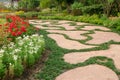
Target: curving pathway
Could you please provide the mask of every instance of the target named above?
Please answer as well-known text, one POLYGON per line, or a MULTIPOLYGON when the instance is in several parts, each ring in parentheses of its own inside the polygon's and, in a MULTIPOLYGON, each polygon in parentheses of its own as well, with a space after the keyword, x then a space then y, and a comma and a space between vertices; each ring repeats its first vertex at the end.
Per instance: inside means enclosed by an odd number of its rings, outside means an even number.
MULTIPOLYGON (((118 33, 113 33, 110 29, 100 26, 91 26, 91 24, 83 23, 79 22, 75 22, 62 20, 30 20, 29 23, 33 24, 35 27, 46 30, 48 33, 49 31, 48 37, 52 38, 57 44, 59 47, 71 50, 75 49, 76 50, 87 49, 91 49, 97 47, 99 47, 100 44, 109 43, 107 42, 113 41, 119 43, 120 43, 120 35, 116 34, 118 33), (81 40, 85 42, 87 44, 84 44, 80 42, 81 40), (80 30, 77 29, 79 26, 80 30), (72 25, 71 27, 71 24, 74 24, 74 26, 72 25), (90 32, 93 31, 93 33, 90 32), (91 37, 91 39, 88 38, 91 37), (88 44, 90 45, 87 45, 88 44)), ((58 75, 55 80, 119 80, 118 76, 114 71, 107 67, 101 65, 95 64, 91 64, 91 65, 80 67, 73 69, 67 71, 62 73, 63 74, 58 75)), ((120 58, 120 44, 111 44, 107 50, 90 51, 84 52, 76 52, 66 53, 63 57, 64 61, 67 63, 72 64, 76 64, 85 62, 87 60, 92 57, 101 56, 107 57, 112 59, 114 62, 115 67, 119 70, 120 70, 120 62, 119 64, 120 58)))

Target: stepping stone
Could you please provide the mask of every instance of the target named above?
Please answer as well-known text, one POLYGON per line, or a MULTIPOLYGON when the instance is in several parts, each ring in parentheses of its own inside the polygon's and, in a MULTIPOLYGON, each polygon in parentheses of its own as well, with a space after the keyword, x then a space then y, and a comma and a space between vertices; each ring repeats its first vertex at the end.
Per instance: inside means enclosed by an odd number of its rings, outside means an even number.
POLYGON ((59 19, 58 24, 65 24, 73 21, 60 20, 59 19))
POLYGON ((82 44, 77 41, 70 40, 65 38, 63 35, 57 34, 48 34, 48 38, 49 37, 55 40, 58 45, 63 48, 70 49, 77 49, 75 50, 83 49, 92 48, 96 46, 91 46, 82 44))
POLYGON ((46 27, 40 26, 36 25, 38 26, 35 25, 35 27, 42 29, 53 30, 60 29, 62 28, 56 27, 46 27))
POLYGON ((74 64, 81 63, 89 59, 90 57, 103 56, 110 58, 114 60, 114 63, 117 69, 120 69, 120 45, 111 45, 109 49, 107 50, 94 51, 84 52, 76 52, 65 54, 63 58, 64 58, 65 62, 67 62, 71 64, 74 64))
POLYGON ((69 31, 57 30, 46 30, 47 32, 54 33, 58 33, 67 35, 68 37, 72 39, 83 40, 87 39, 87 37, 85 36, 80 35, 88 32, 86 31, 69 31))
POLYGON ((76 30, 76 27, 74 26, 70 26, 70 24, 60 24, 62 25, 58 25, 66 29, 67 30, 76 30))
POLYGON ((29 22, 41 23, 42 23, 42 20, 29 20, 29 22))
POLYGON ((44 25, 49 25, 50 23, 50 21, 47 21, 43 22, 43 20, 29 20, 30 25, 31 24, 35 24, 33 25, 37 24, 44 25))
POLYGON ((43 25, 49 25, 51 23, 49 22, 45 22, 43 23, 43 22, 38 24, 43 25))
POLYGON ((36 20, 29 20, 29 23, 34 25, 39 24, 36 20))
POLYGON ((84 27, 80 29, 85 30, 96 30, 97 29, 105 31, 109 31, 111 30, 107 28, 102 26, 84 26, 84 27))
POLYGON ((119 79, 115 72, 114 72, 110 69, 104 66, 99 65, 95 64, 94 65, 90 65, 83 67, 79 67, 68 71, 58 76, 55 80, 119 80, 119 79))
POLYGON ((76 24, 81 26, 84 25, 89 25, 89 23, 77 22, 76 23, 76 24))
POLYGON ((94 39, 87 41, 87 43, 92 44, 100 44, 108 42, 112 40, 118 42, 120 42, 120 35, 116 34, 118 33, 109 32, 95 31, 95 33, 93 34, 89 34, 89 36, 90 36, 94 39))

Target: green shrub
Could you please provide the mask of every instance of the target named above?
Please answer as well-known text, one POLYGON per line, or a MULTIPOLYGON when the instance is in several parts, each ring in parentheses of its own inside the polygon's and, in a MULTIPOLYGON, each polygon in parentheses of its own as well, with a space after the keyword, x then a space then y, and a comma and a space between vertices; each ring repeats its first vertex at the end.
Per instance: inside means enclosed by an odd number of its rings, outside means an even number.
POLYGON ((17 15, 21 15, 25 13, 24 11, 18 11, 14 13, 17 15))
POLYGON ((120 12, 118 12, 117 16, 120 17, 120 12))
POLYGON ((74 2, 71 6, 73 16, 74 15, 78 15, 82 14, 82 10, 81 10, 83 6, 83 4, 82 3, 74 2))
POLYGON ((109 27, 116 28, 120 25, 120 19, 115 19, 117 20, 111 20, 109 24, 109 27))
POLYGON ((33 18, 38 16, 39 14, 39 12, 26 12, 23 14, 16 14, 19 16, 25 18, 33 18))

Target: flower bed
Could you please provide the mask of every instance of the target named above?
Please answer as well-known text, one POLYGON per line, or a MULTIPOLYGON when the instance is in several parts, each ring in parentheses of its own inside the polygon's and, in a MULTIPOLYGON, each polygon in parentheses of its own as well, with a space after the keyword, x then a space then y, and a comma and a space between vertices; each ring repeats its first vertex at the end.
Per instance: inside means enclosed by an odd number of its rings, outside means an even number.
POLYGON ((36 61, 41 58, 42 52, 44 50, 45 46, 44 38, 43 37, 36 34, 36 28, 32 27, 34 26, 28 25, 30 24, 19 17, 17 16, 13 16, 9 15, 7 16, 6 17, 6 22, 0 25, 0 41, 4 41, 0 44, 0 80, 4 79, 6 80, 10 79, 12 80, 13 77, 19 77, 24 71, 25 70, 35 64, 36 61))
POLYGON ((0 23, 0 37, 1 35, 0 40, 0 45, 3 45, 12 40, 13 42, 15 38, 21 36, 26 35, 30 35, 36 32, 36 28, 32 27, 30 26, 32 25, 28 25, 30 24, 21 18, 17 16, 9 15, 7 15, 6 18, 6 23, 0 23), (5 35, 6 34, 8 35, 5 35))
POLYGON ((42 51, 44 50, 45 44, 43 37, 36 34, 35 35, 29 36, 24 36, 24 38, 20 37, 19 37, 15 39, 15 43, 11 42, 9 45, 5 46, 4 45, 0 51, 0 79, 4 78, 5 77, 9 77, 20 76, 23 72, 25 68, 28 68, 32 66, 41 56, 42 51))

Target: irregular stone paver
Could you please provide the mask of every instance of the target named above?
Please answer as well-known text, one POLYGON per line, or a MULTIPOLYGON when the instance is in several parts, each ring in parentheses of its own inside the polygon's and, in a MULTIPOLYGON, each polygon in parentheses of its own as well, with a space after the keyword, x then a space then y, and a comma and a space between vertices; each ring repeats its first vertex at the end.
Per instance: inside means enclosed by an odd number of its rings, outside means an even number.
POLYGON ((60 29, 62 28, 56 27, 48 27, 38 26, 34 26, 41 29, 53 30, 60 29))
POLYGON ((63 48, 70 49, 76 49, 76 50, 88 48, 93 48, 94 46, 85 45, 80 43, 76 41, 66 39, 63 35, 55 34, 50 34, 47 36, 55 40, 58 45, 63 48))
POLYGON ((40 24, 38 23, 42 23, 42 20, 29 20, 29 23, 35 23, 33 22, 40 24))
POLYGON ((89 34, 89 36, 90 36, 94 39, 87 41, 87 43, 92 44, 100 44, 111 41, 112 40, 118 42, 120 42, 120 35, 117 34, 112 32, 105 32, 99 31, 95 31, 95 33, 93 34, 89 34))
POLYGON ((59 19, 58 24, 65 24, 73 21, 60 20, 59 19))
POLYGON ((68 31, 56 30, 47 30, 47 32, 54 33, 66 34, 69 38, 74 39, 80 40, 84 39, 88 39, 86 38, 88 37, 80 35, 88 32, 86 31, 68 31))
POLYGON ((85 30, 93 30, 97 29, 105 31, 110 31, 110 29, 100 26, 86 26, 80 29, 85 30))
POLYGON ((93 64, 95 65, 91 65, 83 67, 79 67, 68 71, 62 74, 55 79, 56 80, 119 80, 116 74, 114 73, 116 72, 114 72, 110 69, 104 66, 99 66, 101 65, 93 64))
POLYGON ((29 23, 34 25, 37 24, 43 25, 47 25, 51 24, 50 21, 46 21, 44 22, 41 20, 29 20, 29 23))
POLYGON ((29 20, 29 23, 34 25, 39 24, 36 20, 29 20))
POLYGON ((100 56, 104 56, 110 58, 114 60, 114 63, 117 69, 120 69, 120 45, 111 45, 109 49, 107 50, 94 51, 84 52, 76 52, 65 54, 64 57, 65 62, 71 63, 72 64, 76 64, 82 62, 83 62, 91 57, 100 56))
POLYGON ((48 25, 52 23, 49 22, 43 22, 45 23, 40 23, 40 25, 48 25))
MULTIPOLYGON (((88 43, 91 44, 99 44, 107 42, 111 40, 113 40, 117 42, 120 42, 120 37, 119 35, 115 33, 109 32, 95 31, 96 29, 102 30, 105 31, 110 31, 110 29, 104 27, 98 26, 91 26, 87 23, 76 22, 76 26, 70 26, 70 25, 72 21, 68 21, 62 20, 57 22, 55 19, 53 23, 53 20, 33 20, 29 22, 32 24, 47 25, 46 27, 42 26, 40 26, 34 25, 37 27, 43 29, 52 29, 50 30, 45 30, 47 31, 54 34, 50 34, 47 36, 55 40, 58 45, 63 48, 70 49, 77 49, 77 50, 81 49, 92 48, 96 46, 85 45, 73 40, 66 39, 63 35, 59 35, 61 34, 65 34, 72 39, 77 39, 79 40, 88 38, 85 36, 80 35, 83 34, 87 32, 87 31, 94 30, 95 32, 94 34, 87 34, 92 37, 93 37, 93 39, 86 42, 88 43), (52 30, 55 29, 60 29, 61 26, 67 30, 77 30, 76 27, 78 26, 82 26, 81 29, 82 30, 87 30, 85 31, 70 31, 56 30, 52 30), (83 26, 85 25, 89 25, 90 26, 83 26), (61 33, 59 34, 55 34, 56 33, 61 33)), ((104 66, 96 65, 92 65, 81 67, 76 68, 66 72, 57 77, 56 80, 119 80, 116 74, 110 69, 104 66)), ((65 62, 67 62, 71 64, 76 64, 82 62, 83 62, 91 57, 100 56, 104 56, 110 58, 112 58, 114 61, 115 66, 119 69, 120 69, 120 65, 119 60, 120 62, 120 56, 119 52, 120 48, 120 45, 112 45, 111 44, 110 49, 106 50, 95 51, 83 52, 76 52, 65 54, 63 58, 64 58, 65 62)))
POLYGON ((76 27, 74 26, 70 26, 70 24, 62 24, 58 26, 64 27, 66 30, 76 30, 76 27))
POLYGON ((88 23, 78 22, 75 23, 78 25, 82 25, 80 26, 85 25, 90 25, 88 23))

